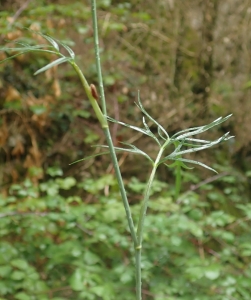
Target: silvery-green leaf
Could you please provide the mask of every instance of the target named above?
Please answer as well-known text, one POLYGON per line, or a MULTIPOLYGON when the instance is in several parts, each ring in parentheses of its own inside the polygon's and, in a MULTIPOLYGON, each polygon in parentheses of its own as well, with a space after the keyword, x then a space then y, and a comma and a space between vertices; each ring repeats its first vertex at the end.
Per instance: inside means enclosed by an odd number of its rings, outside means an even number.
MULTIPOLYGON (((196 161, 188 159, 180 158, 178 158, 179 161, 193 164, 199 165, 216 173, 218 173, 216 170, 210 167, 203 163, 196 161)), ((173 160, 177 160, 175 159, 170 159, 173 160)))
POLYGON ((145 120, 145 117, 142 118, 143 122, 143 123, 146 129, 146 131, 150 137, 151 137, 157 142, 160 147, 161 145, 157 138, 152 132, 147 124, 145 120))
POLYGON ((153 122, 156 124, 160 131, 161 129, 162 133, 167 137, 165 138, 169 138, 169 136, 167 132, 165 130, 155 119, 150 116, 144 108, 142 104, 140 99, 140 95, 138 91, 138 103, 136 103, 137 107, 153 122))
MULTIPOLYGON (((3 60, 0 61, 0 63, 3 63, 12 59, 23 54, 30 52, 42 52, 54 54, 58 55, 58 53, 54 51, 43 49, 33 47, 35 48, 28 48, 28 46, 26 50, 25 50, 22 48, 18 48, 18 52, 19 51, 20 51, 19 53, 12 55, 3 60)), ((17 48, 9 48, 9 50, 14 51, 16 51, 17 49, 17 48)), ((4 51, 5 48, 0 48, 0 52, 2 50, 4 51)))
POLYGON ((136 126, 130 125, 123 122, 119 121, 107 116, 107 120, 111 122, 119 124, 132 129, 140 132, 144 134, 149 136, 149 133, 144 129, 140 128, 136 126))
POLYGON ((175 139, 183 139, 193 135, 199 134, 208 130, 213 127, 218 125, 224 122, 229 119, 232 115, 232 114, 223 118, 221 117, 217 119, 209 124, 203 126, 191 128, 186 130, 181 131, 177 133, 172 136, 172 140, 175 136, 175 139), (178 135, 181 133, 183 133, 184 134, 178 135), (192 132, 188 132, 186 131, 190 131, 192 132), (183 132, 187 132, 186 134, 183 132))
POLYGON ((52 62, 38 70, 33 74, 36 75, 45 71, 55 66, 70 60, 68 57, 62 57, 52 62))
POLYGON ((158 125, 158 134, 160 137, 161 138, 165 141, 168 139, 162 135, 162 131, 160 127, 158 125))
POLYGON ((40 33, 42 32, 38 32, 30 30, 28 31, 30 31, 41 36, 49 42, 53 47, 55 49, 59 52, 59 47, 57 43, 54 39, 47 35, 40 33))
MULTIPOLYGON (((120 151, 127 152, 135 154, 139 154, 144 156, 153 163, 153 161, 146 153, 139 149, 135 146, 131 144, 127 143, 121 143, 129 146, 133 149, 124 148, 120 147, 114 147, 114 148, 116 151, 120 151)), ((110 148, 106 145, 94 145, 93 147, 110 148)))
POLYGON ((188 138, 187 138, 184 140, 198 143, 201 143, 206 144, 211 143, 211 141, 198 139, 188 138))
POLYGON ((189 167, 186 165, 181 161, 177 159, 175 162, 169 165, 165 163, 163 164, 165 165, 169 168, 175 168, 177 166, 177 162, 179 162, 179 166, 183 167, 182 168, 190 170, 194 168, 193 167, 189 167))
POLYGON ((69 46, 62 42, 58 41, 63 47, 67 50, 71 57, 72 58, 74 59, 75 58, 75 54, 71 48, 69 46))
POLYGON ((152 162, 154 161, 145 153, 145 152, 138 148, 134 145, 129 143, 123 142, 120 143, 130 147, 136 151, 139 153, 137 154, 141 154, 147 158, 152 162))
POLYGON ((228 137, 229 132, 223 135, 223 136, 216 140, 211 142, 210 144, 206 144, 202 146, 199 146, 188 149, 181 151, 179 151, 181 147, 182 144, 181 144, 169 155, 165 157, 160 161, 163 162, 168 159, 172 159, 176 158, 176 157, 187 153, 191 153, 203 150, 213 146, 225 140, 227 140, 233 137, 228 137))
POLYGON ((193 164, 196 164, 201 166, 212 171, 216 173, 218 173, 216 170, 210 167, 203 163, 197 161, 186 159, 182 159, 184 158, 180 159, 181 161, 193 164))

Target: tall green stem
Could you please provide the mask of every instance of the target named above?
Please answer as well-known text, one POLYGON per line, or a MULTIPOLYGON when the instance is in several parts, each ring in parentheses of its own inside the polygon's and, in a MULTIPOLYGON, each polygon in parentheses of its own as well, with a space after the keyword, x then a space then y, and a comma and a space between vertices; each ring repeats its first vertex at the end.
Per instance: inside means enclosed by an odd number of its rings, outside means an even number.
POLYGON ((102 72, 100 60, 99 49, 99 41, 98 26, 97 17, 96 0, 92 0, 92 18, 94 34, 95 53, 96 63, 98 78, 100 94, 101 98, 102 110, 105 116, 107 113, 105 97, 103 82, 102 72))
POLYGON ((178 161, 176 168, 175 181, 175 200, 177 200, 180 194, 181 186, 181 166, 180 166, 178 161))
POLYGON ((143 236, 144 222, 147 210, 150 193, 154 178, 161 158, 163 153, 169 142, 169 138, 160 149, 160 150, 154 163, 152 171, 145 190, 144 197, 141 207, 138 225, 137 232, 137 236, 138 244, 135 250, 136 273, 136 290, 137 300, 141 300, 142 299, 141 288, 142 283, 141 280, 141 260, 142 244, 143 236))
MULTIPOLYGON (((129 227, 135 248, 138 243, 134 224, 132 217, 130 208, 125 189, 120 170, 115 151, 110 132, 108 125, 106 128, 103 127, 110 153, 116 176, 119 186, 119 188, 124 206, 129 227)), ((101 66, 100 60, 99 49, 99 42, 98 31, 97 20, 96 5, 96 1, 92 0, 92 14, 94 33, 95 52, 97 72, 98 74, 99 87, 100 91, 102 106, 102 110, 106 118, 107 111, 106 113, 106 105, 104 89, 103 82, 101 66)))

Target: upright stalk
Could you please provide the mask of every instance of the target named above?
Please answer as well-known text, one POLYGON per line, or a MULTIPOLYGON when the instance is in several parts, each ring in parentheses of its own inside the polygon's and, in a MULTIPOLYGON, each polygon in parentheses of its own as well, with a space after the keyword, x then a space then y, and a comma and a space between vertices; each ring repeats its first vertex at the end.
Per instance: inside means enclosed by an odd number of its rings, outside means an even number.
POLYGON ((142 292, 141 284, 142 286, 141 277, 141 260, 142 244, 143 236, 144 222, 148 206, 148 202, 150 195, 150 193, 154 178, 161 158, 163 153, 169 142, 168 138, 162 147, 161 147, 153 166, 150 177, 148 181, 144 195, 144 198, 141 207, 138 225, 137 232, 137 238, 138 244, 135 250, 136 273, 136 290, 137 300, 141 300, 142 298, 142 292))
MULTIPOLYGON (((109 148, 112 161, 119 187, 120 192, 125 210, 128 223, 130 231, 135 247, 136 247, 138 243, 134 224, 132 217, 130 208, 125 189, 120 170, 115 151, 110 132, 109 127, 103 127, 106 138, 107 143, 109 148)), ((101 98, 103 115, 106 118, 107 113, 103 82, 101 66, 100 60, 99 49, 98 27, 97 24, 96 1, 92 0, 92 14, 94 34, 95 52, 97 72, 98 74, 99 87, 101 98)))
POLYGON ((177 200, 180 194, 181 186, 181 165, 180 167, 179 162, 176 167, 175 174, 175 200, 177 200))
POLYGON ((92 0, 92 18, 94 34, 95 54, 96 61, 96 65, 98 77, 99 87, 101 99, 102 109, 104 115, 107 115, 107 113, 105 97, 103 82, 102 72, 100 60, 99 49, 99 43, 98 26, 97 17, 96 0, 92 0))

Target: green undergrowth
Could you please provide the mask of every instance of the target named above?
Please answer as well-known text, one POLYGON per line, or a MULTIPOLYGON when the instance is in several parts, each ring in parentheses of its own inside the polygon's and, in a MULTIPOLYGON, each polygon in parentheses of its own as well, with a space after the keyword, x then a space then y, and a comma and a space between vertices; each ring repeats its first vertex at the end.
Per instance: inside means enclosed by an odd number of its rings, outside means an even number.
MULTIPOLYGON (((89 178, 81 182, 72 177, 63 177, 63 171, 57 168, 47 169, 48 179, 36 186, 28 179, 19 184, 13 184, 9 190, 9 196, 0 195, 0 293, 1 299, 35 300, 60 299, 110 300, 114 299, 129 300, 134 298, 134 272, 133 251, 124 213, 124 209, 119 197, 118 187, 114 175, 104 175, 97 180, 89 178), (72 196, 71 190, 80 191, 79 195, 86 191, 88 196, 72 196)), ((211 182, 192 191, 188 189, 174 201, 175 188, 162 181, 154 180, 152 192, 154 200, 150 202, 144 237, 145 242, 142 260, 143 299, 165 300, 209 300, 250 299, 251 291, 251 267, 249 263, 251 254, 250 231, 251 205, 242 197, 244 184, 238 174, 231 174, 218 179, 217 188, 211 182), (238 182, 234 189, 232 182, 238 182)), ((131 178, 126 185, 132 199, 137 199, 146 185, 136 178, 131 178)), ((133 216, 138 214, 140 207, 135 203, 132 207, 133 216)), ((199 183, 199 179, 195 176, 193 180, 199 183)))

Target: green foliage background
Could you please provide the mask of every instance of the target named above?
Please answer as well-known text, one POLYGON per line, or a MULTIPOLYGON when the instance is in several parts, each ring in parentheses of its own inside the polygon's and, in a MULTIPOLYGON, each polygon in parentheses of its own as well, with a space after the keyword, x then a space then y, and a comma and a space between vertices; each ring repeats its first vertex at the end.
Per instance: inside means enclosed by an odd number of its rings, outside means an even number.
MULTIPOLYGON (((234 141, 199 158, 220 171, 218 177, 200 169, 183 173, 182 193, 176 202, 174 198, 174 175, 161 168, 153 189, 146 225, 143 259, 143 299, 165 300, 219 300, 249 300, 251 296, 250 189, 250 100, 250 54, 247 50, 250 42, 250 17, 248 13, 248 4, 241 1, 230 1, 226 4, 211 0, 201 2, 195 0, 160 3, 148 0, 148 2, 98 1, 104 77, 110 116, 135 125, 141 121, 141 116, 133 104, 139 88, 145 107, 171 132, 191 126, 203 124, 221 115, 234 114, 233 122, 226 125, 236 137, 234 141)), ((0 67, 0 161, 1 165, 0 178, 1 187, 0 202, 0 299, 55 299, 130 300, 134 298, 134 267, 130 238, 118 189, 108 157, 69 166, 72 161, 93 153, 92 144, 102 144, 104 139, 76 76, 66 65, 34 78, 34 72, 52 59, 48 55, 28 54, 0 67)), ((25 27, 46 32, 68 43, 79 56, 80 64, 89 81, 96 83, 90 9, 89 3, 77 1, 38 1, 27 2, 23 1, 1 1, 0 22, 1 43, 19 38, 45 43, 34 36, 30 36, 21 28, 25 27), (16 14, 21 7, 21 15, 16 14)), ((137 213, 144 188, 148 166, 140 159, 122 154, 119 158, 133 212, 137 213)), ((149 153, 157 150, 141 137, 115 125, 111 128, 116 142, 130 140, 149 153)), ((2 60, 7 54, 1 53, 2 60)))

